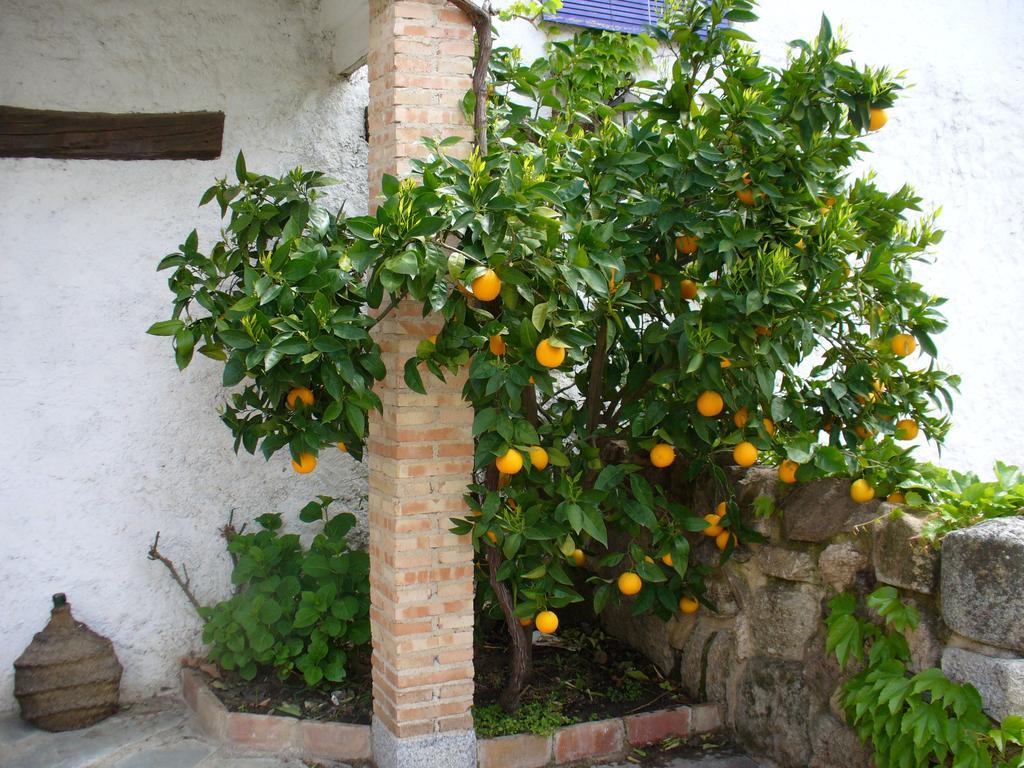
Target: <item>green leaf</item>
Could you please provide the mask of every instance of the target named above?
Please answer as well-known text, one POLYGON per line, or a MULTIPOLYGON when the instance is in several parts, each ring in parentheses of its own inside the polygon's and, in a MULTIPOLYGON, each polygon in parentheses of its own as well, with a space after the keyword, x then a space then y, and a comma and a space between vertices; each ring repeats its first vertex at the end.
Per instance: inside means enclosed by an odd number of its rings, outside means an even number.
POLYGON ((183 329, 185 325, 183 321, 179 319, 173 319, 156 322, 147 329, 146 333, 158 336, 173 336, 183 329))
POLYGON ((409 389, 420 394, 426 394, 426 392, 421 375, 418 369, 418 361, 415 357, 406 361, 404 368, 404 380, 409 389))

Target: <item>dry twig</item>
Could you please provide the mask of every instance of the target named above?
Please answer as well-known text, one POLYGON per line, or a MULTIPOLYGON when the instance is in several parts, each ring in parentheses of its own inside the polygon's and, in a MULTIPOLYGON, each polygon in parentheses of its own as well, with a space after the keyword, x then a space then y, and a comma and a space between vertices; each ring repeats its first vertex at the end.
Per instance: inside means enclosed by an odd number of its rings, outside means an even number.
POLYGON ((161 562, 168 570, 174 580, 179 586, 185 594, 189 601, 198 613, 202 607, 196 598, 190 587, 190 578, 188 574, 187 568, 183 563, 182 570, 184 574, 184 578, 179 573, 173 562, 168 558, 159 552, 158 547, 160 532, 158 531, 153 542, 148 552, 148 559, 161 562))

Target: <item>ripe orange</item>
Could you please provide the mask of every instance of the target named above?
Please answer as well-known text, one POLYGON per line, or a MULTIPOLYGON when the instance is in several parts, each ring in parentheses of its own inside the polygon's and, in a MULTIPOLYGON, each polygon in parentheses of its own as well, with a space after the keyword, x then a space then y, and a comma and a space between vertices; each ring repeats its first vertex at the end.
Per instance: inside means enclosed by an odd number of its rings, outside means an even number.
POLYGON ((915 339, 912 335, 904 333, 894 335, 890 342, 890 346, 891 350, 896 356, 901 358, 909 355, 915 351, 917 344, 915 339))
POLYGON ((699 288, 697 284, 692 280, 688 279, 681 280, 680 289, 681 297, 686 300, 692 300, 697 296, 699 288))
POLYGON ((472 281, 471 288, 473 294, 479 301, 492 301, 500 294, 501 284, 501 280, 493 269, 488 269, 482 274, 472 281))
POLYGON ((679 610, 684 614, 693 614, 699 609, 700 605, 698 601, 690 597, 682 597, 678 602, 679 610))
POLYGON ((437 338, 438 338, 437 334, 433 334, 429 336, 428 335, 428 340, 432 343, 436 345, 437 343, 437 338))
POLYGON ((800 465, 796 462, 788 459, 779 464, 778 473, 780 481, 786 484, 793 484, 797 482, 796 475, 800 465))
POLYGON ((901 419, 895 423, 895 435, 898 440, 907 441, 915 439, 919 433, 919 428, 916 422, 912 419, 901 419))
POLYGON ((761 420, 765 430, 770 437, 774 437, 776 432, 776 428, 774 422, 769 418, 765 418, 761 420))
POLYGON ((544 634, 549 634, 554 633, 557 629, 559 624, 557 615, 551 611, 543 611, 536 616, 535 623, 537 630, 544 634))
POLYGON ((311 453, 300 453, 297 461, 293 458, 290 465, 296 473, 305 474, 312 472, 317 466, 317 457, 311 453))
POLYGON ((748 186, 752 184, 752 178, 749 172, 743 172, 741 179, 744 184, 748 186))
POLYGON ((886 125, 888 118, 886 110, 882 108, 871 107, 869 111, 870 117, 869 130, 873 132, 879 130, 886 125))
POLYGON ((748 467, 756 463, 758 455, 758 450, 753 444, 747 441, 743 441, 736 445, 733 451, 733 458, 737 465, 743 467, 748 467))
POLYGON ((863 440, 867 440, 875 434, 872 430, 868 430, 865 426, 861 424, 854 425, 854 431, 857 436, 863 440))
POLYGON ((660 468, 664 468, 669 466, 675 461, 675 449, 670 445, 663 443, 659 443, 650 450, 650 460, 653 466, 660 468))
POLYGON ((710 513, 704 516, 704 519, 708 524, 703 530, 704 535, 711 537, 717 537, 724 529, 719 524, 722 516, 718 514, 710 513))
POLYGON ((497 544, 498 539, 496 533, 493 531, 487 531, 486 536, 492 544, 497 544))
POLYGON ((506 343, 501 335, 494 335, 489 337, 488 347, 489 346, 490 353, 496 356, 503 356, 506 352, 506 343))
POLYGON ((286 395, 286 404, 289 409, 295 409, 297 400, 304 406, 308 407, 314 404, 315 399, 311 390, 305 387, 295 387, 286 395))
POLYGON ((534 446, 529 449, 529 454, 532 467, 538 470, 543 470, 548 466, 549 460, 548 454, 545 449, 539 446, 534 446))
POLYGON ((887 500, 889 503, 896 504, 906 504, 906 497, 902 492, 894 491, 888 495, 887 500))
POLYGON ((566 352, 565 348, 552 345, 547 338, 539 342, 535 350, 535 356, 538 362, 543 366, 549 368, 558 368, 564 361, 566 356, 566 352))
POLYGON ((669 567, 673 567, 674 562, 671 553, 667 553, 660 558, 664 564, 669 567))
POLYGON ((738 428, 742 429, 747 425, 749 418, 749 410, 746 406, 742 407, 734 414, 733 419, 734 425, 738 428))
POLYGON ((675 241, 675 246, 677 251, 686 255, 691 255, 697 252, 698 248, 698 237, 690 235, 679 235, 675 241))
POLYGON ((732 363, 730 359, 722 357, 724 358, 720 358, 720 368, 725 369, 731 367, 732 363))
POLYGON ((652 557, 648 555, 645 555, 644 560, 645 562, 653 565, 654 561, 652 557))
POLYGON ((755 196, 753 190, 743 189, 745 190, 740 190, 735 193, 740 202, 748 206, 753 206, 755 202, 755 196))
POLYGON ((703 392, 698 398, 696 404, 698 412, 703 416, 708 417, 714 417, 721 413, 724 407, 724 402, 722 396, 717 392, 708 390, 703 392))
POLYGON ((755 326, 755 333, 760 336, 771 336, 771 329, 766 326, 757 325, 759 326, 755 326))
POLYGON ((627 571, 621 574, 618 578, 617 584, 619 590, 623 595, 630 596, 635 595, 641 591, 642 585, 642 581, 636 573, 627 571))
POLYGON ((346 444, 342 441, 340 441, 336 443, 338 450, 346 454, 347 450, 346 444))
POLYGON ((580 567, 584 565, 586 561, 586 555, 582 550, 577 548, 571 554, 571 558, 575 566, 580 567))
POLYGON ((647 276, 649 277, 652 282, 654 290, 659 291, 663 288, 663 282, 662 277, 654 273, 649 272, 647 276))
POLYGON ((871 500, 875 497, 875 489, 865 480, 863 478, 853 481, 850 488, 850 495, 852 500, 858 503, 864 503, 871 500))
POLYGON ((728 531, 723 531, 716 537, 715 542, 717 548, 722 551, 726 549, 731 538, 734 548, 738 543, 738 539, 735 534, 728 531))
POLYGON ((505 454, 496 458, 495 465, 499 472, 509 475, 513 475, 521 471, 523 464, 523 460, 521 455, 515 448, 509 448, 505 454))
POLYGON ((721 517, 725 517, 727 510, 727 502, 723 501, 716 506, 715 513, 721 517))
POLYGON ((533 619, 528 617, 519 619, 519 624, 524 627, 530 627, 533 623, 533 619))

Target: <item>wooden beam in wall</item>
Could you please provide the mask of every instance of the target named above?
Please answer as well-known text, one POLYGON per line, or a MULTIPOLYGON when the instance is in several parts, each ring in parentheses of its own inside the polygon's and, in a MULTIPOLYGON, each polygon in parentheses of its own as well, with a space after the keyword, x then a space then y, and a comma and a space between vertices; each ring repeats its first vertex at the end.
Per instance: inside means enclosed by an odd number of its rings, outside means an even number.
POLYGON ((0 106, 0 157, 32 157, 66 159, 149 160, 215 159, 221 155, 225 116, 223 112, 190 112, 161 114, 72 112, 0 106))

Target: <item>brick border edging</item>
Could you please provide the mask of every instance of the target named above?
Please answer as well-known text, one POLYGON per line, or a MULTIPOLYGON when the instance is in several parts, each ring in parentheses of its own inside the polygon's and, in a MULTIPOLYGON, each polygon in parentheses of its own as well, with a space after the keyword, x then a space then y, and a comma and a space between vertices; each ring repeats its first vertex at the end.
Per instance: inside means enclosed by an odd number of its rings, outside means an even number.
MULTIPOLYGON (((689 738, 718 730, 722 726, 719 708, 717 704, 701 704, 660 710, 604 720, 581 723, 562 727, 549 736, 523 734, 479 740, 477 744, 479 768, 538 768, 622 757, 632 748, 646 746, 670 737, 689 738)), ((196 713, 201 731, 212 739, 235 746, 280 754, 289 754, 308 759, 323 759, 372 764, 371 726, 301 720, 293 717, 229 712, 207 685, 203 674, 185 667, 182 671, 182 695, 189 707, 196 713)))

